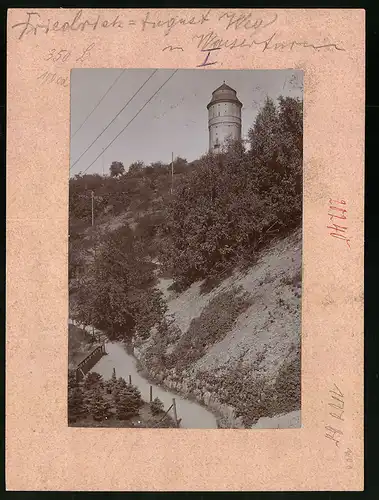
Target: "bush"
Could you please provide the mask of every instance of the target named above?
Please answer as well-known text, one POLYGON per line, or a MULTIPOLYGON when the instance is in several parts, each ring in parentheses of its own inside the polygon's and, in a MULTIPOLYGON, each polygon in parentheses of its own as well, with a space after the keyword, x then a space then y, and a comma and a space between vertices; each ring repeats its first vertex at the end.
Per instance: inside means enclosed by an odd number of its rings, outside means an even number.
POLYGON ((157 397, 150 403, 150 408, 152 415, 157 415, 163 412, 164 408, 164 405, 162 401, 157 397))

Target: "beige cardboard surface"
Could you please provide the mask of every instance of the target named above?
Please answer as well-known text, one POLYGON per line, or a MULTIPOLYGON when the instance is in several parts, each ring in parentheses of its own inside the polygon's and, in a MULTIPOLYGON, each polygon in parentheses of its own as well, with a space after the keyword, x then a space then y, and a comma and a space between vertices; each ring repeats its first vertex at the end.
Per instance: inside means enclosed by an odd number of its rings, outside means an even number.
POLYGON ((363 316, 364 36, 365 13, 361 10, 123 10, 11 9, 8 13, 7 195, 6 444, 6 481, 8 490, 222 490, 361 490, 363 486, 363 316), (70 69, 76 67, 143 68, 194 68, 203 63, 209 47, 220 46, 208 59, 218 63, 197 70, 298 68, 304 70, 304 203, 302 339, 302 428, 289 430, 79 429, 66 426, 68 288, 67 283, 70 69), (346 208, 346 220, 329 220, 330 205, 346 208), (339 222, 347 229, 338 231, 351 241, 334 237, 328 226, 339 222), (52 83, 46 73, 57 74, 52 83), (52 62, 63 49, 58 61, 52 62))

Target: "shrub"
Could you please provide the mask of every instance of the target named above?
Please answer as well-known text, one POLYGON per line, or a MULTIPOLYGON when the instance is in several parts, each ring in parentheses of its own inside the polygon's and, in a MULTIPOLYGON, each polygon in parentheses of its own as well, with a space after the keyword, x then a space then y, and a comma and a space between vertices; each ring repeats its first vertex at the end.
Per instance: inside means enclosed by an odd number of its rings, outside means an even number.
POLYGON ((230 370, 226 375, 222 388, 220 390, 220 400, 224 403, 235 407, 236 418, 242 416, 244 424, 248 427, 257 421, 262 416, 271 416, 272 388, 270 384, 264 376, 259 376, 249 367, 245 366, 230 370))

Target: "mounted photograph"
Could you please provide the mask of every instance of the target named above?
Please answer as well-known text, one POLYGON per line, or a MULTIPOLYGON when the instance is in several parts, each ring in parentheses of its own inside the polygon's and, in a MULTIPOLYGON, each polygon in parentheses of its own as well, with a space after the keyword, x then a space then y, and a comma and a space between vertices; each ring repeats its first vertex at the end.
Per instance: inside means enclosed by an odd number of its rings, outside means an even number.
POLYGON ((301 337, 303 178, 303 72, 299 70, 107 69, 73 69, 71 73, 68 262, 69 309, 68 314, 68 425, 78 427, 231 429, 301 428, 301 337))

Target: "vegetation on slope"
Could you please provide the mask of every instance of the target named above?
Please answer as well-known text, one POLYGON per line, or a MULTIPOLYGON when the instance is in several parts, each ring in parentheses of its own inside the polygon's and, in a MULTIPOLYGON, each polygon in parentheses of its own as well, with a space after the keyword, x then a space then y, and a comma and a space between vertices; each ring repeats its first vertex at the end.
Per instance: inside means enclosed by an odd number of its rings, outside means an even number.
POLYGON ((97 426, 104 427, 175 427, 173 420, 164 411, 162 402, 157 398, 150 404, 144 402, 137 387, 127 383, 123 378, 116 378, 115 372, 110 380, 104 381, 101 375, 95 372, 90 372, 82 382, 77 382, 74 370, 69 370, 68 375, 68 421, 71 426, 86 427, 93 427, 97 426))
POLYGON ((226 427, 243 425, 249 427, 261 417, 270 417, 300 409, 300 333, 301 323, 300 308, 301 286, 301 231, 297 230, 288 237, 275 242, 261 255, 255 265, 241 272, 237 270, 207 294, 202 293, 198 282, 181 294, 169 293, 168 298, 167 330, 163 333, 157 330, 148 342, 137 342, 137 357, 150 374, 168 387, 193 397, 226 417, 218 423, 226 427))
MULTIPOLYGON (((159 276, 172 277, 174 290, 184 290, 196 281, 203 280, 207 283, 220 281, 237 266, 252 267, 263 249, 276 239, 285 237, 301 225, 302 201, 302 102, 288 97, 279 99, 277 104, 268 98, 248 132, 249 143, 231 142, 218 154, 207 154, 191 164, 180 158, 175 161, 174 189, 172 193, 171 167, 158 162, 147 166, 138 161, 126 170, 120 162, 112 162, 109 176, 79 175, 70 180, 70 234, 69 265, 71 316, 86 325, 93 325, 107 332, 110 338, 134 339, 150 345, 146 362, 152 373, 167 370, 175 376, 187 371, 230 331, 235 321, 251 304, 251 296, 238 290, 229 290, 212 300, 186 332, 181 332, 166 318, 167 305, 157 285, 159 276), (100 233, 100 225, 104 226, 120 217, 120 227, 100 233), (95 226, 91 228, 91 190, 95 200, 95 226)), ((232 406, 248 426, 260 417, 300 408, 300 353, 296 344, 293 352, 279 370, 275 379, 265 377, 248 364, 232 365, 219 376, 215 370, 200 369, 197 375, 202 385, 218 395, 221 402, 232 406)), ((190 380, 188 390, 195 393, 199 386, 190 380)), ((281 296, 278 305, 290 307, 281 296)), ((72 396, 79 401, 80 396, 77 390, 72 396)))
POLYGON ((300 224, 302 204, 302 103, 290 98, 281 98, 277 108, 269 98, 249 132, 250 149, 246 150, 242 143, 237 142, 229 145, 221 155, 207 154, 199 161, 199 165, 184 178, 167 205, 162 233, 162 251, 160 257, 177 282, 187 286, 192 282, 222 273, 229 267, 243 261, 252 262, 260 249, 278 235, 285 235, 300 224))
POLYGON ((175 368, 180 371, 189 367, 204 355, 209 347, 222 340, 229 331, 238 316, 248 308, 250 304, 249 294, 240 289, 233 288, 217 295, 204 309, 199 317, 192 320, 187 332, 178 332, 175 337, 175 325, 165 323, 165 335, 158 328, 151 347, 148 351, 148 356, 145 361, 150 369, 158 370, 175 368), (168 353, 167 351, 170 346, 175 346, 168 353))
POLYGON ((123 335, 129 338, 137 333, 147 337, 152 326, 156 323, 164 336, 164 302, 154 283, 158 271, 151 262, 159 261, 159 272, 174 278, 175 286, 183 288, 200 279, 218 277, 238 264, 254 262, 259 250, 277 236, 287 234, 301 223, 302 185, 302 101, 287 97, 279 99, 278 105, 268 98, 249 131, 249 149, 239 142, 231 143, 219 154, 208 154, 191 164, 180 158, 176 158, 174 191, 171 196, 170 166, 158 162, 147 167, 140 162, 131 165, 127 171, 115 162, 108 177, 96 175, 80 175, 70 180, 70 255, 69 270, 74 317, 85 324, 94 324, 113 335, 123 335), (91 221, 91 189, 95 194, 95 218, 98 223, 122 213, 128 213, 133 224, 128 223, 112 233, 107 232, 95 246, 87 236, 91 221))
MULTIPOLYGON (((220 402, 232 406, 235 410, 235 417, 242 417, 244 425, 248 427, 255 423, 262 417, 271 417, 301 409, 301 389, 300 382, 301 372, 299 352, 292 352, 290 358, 283 361, 274 379, 258 372, 249 365, 238 364, 221 377, 216 372, 206 371, 197 374, 207 386, 212 387, 212 392, 216 393, 220 402)), ((299 348, 293 346, 294 351, 299 348)))
POLYGON ((110 338, 114 338, 121 335, 125 338, 131 338, 136 329, 142 337, 147 335, 152 327, 163 318, 165 311, 165 305, 160 292, 155 286, 154 265, 147 256, 138 234, 128 227, 124 226, 115 231, 107 233, 96 251, 96 258, 87 266, 85 274, 81 275, 72 290, 75 297, 71 313, 73 317, 86 325, 93 325, 98 328, 107 331, 110 338))

